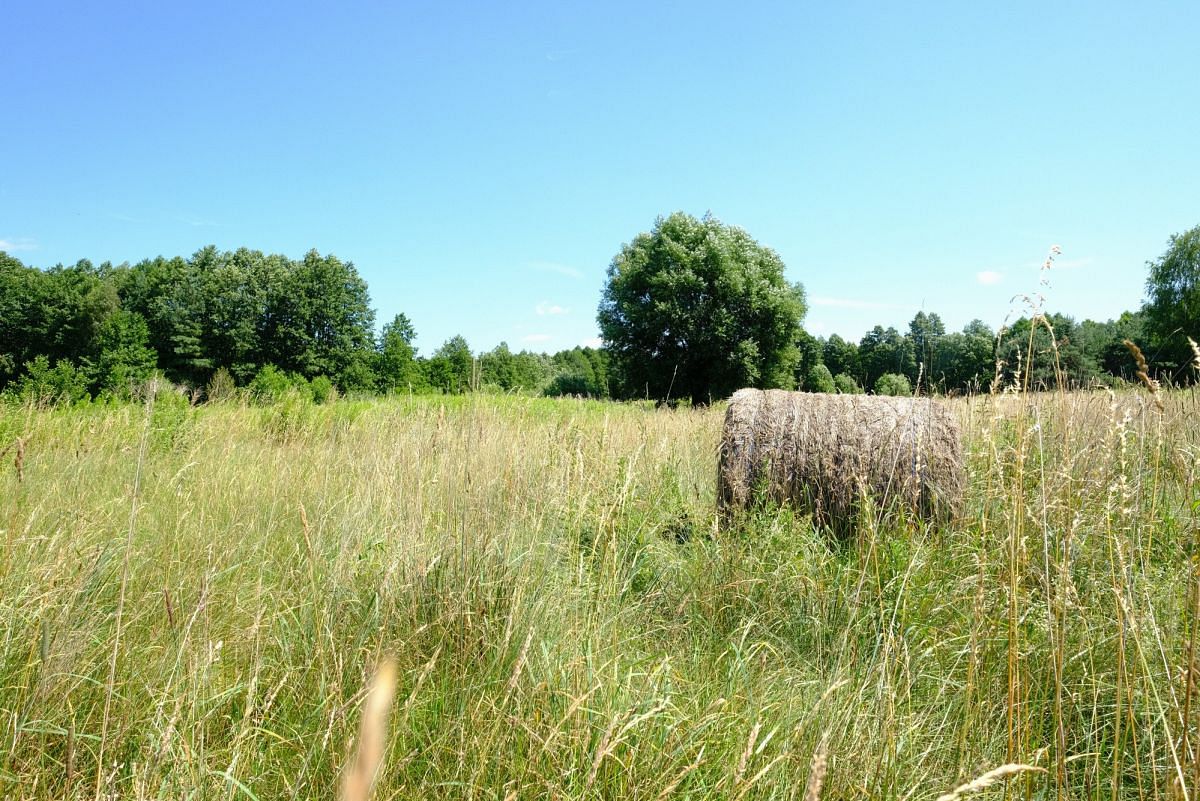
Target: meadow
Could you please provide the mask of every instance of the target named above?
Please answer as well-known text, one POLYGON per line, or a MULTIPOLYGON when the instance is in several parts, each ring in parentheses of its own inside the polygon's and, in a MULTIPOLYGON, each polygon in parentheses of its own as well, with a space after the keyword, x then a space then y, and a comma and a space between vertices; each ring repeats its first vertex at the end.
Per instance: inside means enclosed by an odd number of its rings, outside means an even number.
POLYGON ((365 686, 381 659, 395 660, 397 683, 376 799, 934 799, 954 789, 1015 798, 1187 799, 1200 792, 1199 493, 1200 417, 1194 392, 1102 392, 986 395, 949 401, 963 423, 970 479, 962 517, 941 529, 862 515, 852 541, 834 542, 791 509, 761 509, 718 531, 714 492, 723 407, 660 410, 647 405, 480 395, 339 401, 319 406, 293 398, 266 407, 224 402, 195 407, 168 391, 143 404, 0 407, 0 797, 27 799, 315 799, 336 797, 340 771, 354 750, 365 686), (990 788, 959 786, 1004 765, 1015 765, 990 788))

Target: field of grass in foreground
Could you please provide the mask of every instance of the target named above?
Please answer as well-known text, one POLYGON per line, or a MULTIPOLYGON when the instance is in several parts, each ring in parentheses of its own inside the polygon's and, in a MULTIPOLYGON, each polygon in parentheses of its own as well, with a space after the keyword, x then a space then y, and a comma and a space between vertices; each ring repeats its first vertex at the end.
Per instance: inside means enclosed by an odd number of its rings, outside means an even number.
POLYGON ((480 396, 306 405, 189 407, 165 396, 153 407, 0 408, 0 627, 0 798, 331 799, 355 738, 365 682, 384 654, 396 660, 399 681, 376 799, 801 798, 811 790, 826 798, 930 799, 1007 762, 1036 766, 985 792, 1013 797, 1183 799, 1200 792, 1197 530, 1200 419, 1194 394, 1168 394, 1161 412, 1141 393, 991 397, 953 402, 963 418, 971 477, 964 519, 941 531, 866 525, 856 541, 837 548, 788 510, 761 513, 731 531, 713 531, 715 464, 722 409, 671 411, 625 405, 480 396), (807 787, 815 761, 823 787, 807 787))

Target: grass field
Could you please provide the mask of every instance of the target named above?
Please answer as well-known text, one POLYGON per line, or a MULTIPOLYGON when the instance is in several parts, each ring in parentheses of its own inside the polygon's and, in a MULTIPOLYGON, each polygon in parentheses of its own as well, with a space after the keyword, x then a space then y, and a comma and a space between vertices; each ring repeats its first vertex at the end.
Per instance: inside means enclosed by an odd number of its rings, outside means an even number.
POLYGON ((942 531, 864 521, 854 542, 836 546, 788 510, 762 511, 731 530, 714 531, 714 485, 722 408, 670 411, 632 405, 483 396, 193 408, 167 394, 152 405, 0 409, 0 688, 0 798, 311 799, 335 797, 342 765, 353 751, 365 683, 383 656, 394 658, 399 679, 376 798, 480 799, 851 798, 932 799, 1003 764, 1033 765, 984 792, 1016 798, 1185 799, 1200 793, 1200 657, 1197 652, 1200 418, 1193 393, 1167 393, 1161 412, 1144 392, 991 396, 951 402, 963 419, 971 475, 965 516, 942 531))

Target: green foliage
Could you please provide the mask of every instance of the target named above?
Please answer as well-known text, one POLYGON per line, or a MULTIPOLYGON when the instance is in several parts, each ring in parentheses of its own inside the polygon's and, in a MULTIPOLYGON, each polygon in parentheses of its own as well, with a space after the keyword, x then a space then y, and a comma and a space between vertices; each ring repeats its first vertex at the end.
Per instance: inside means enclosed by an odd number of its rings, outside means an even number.
POLYGON ((912 386, 907 376, 896 373, 885 373, 878 378, 874 386, 875 395, 894 396, 912 396, 912 386))
POLYGON ((902 337, 894 327, 884 329, 880 326, 876 326, 865 335, 860 342, 858 350, 865 386, 874 386, 881 376, 887 373, 893 373, 915 378, 916 368, 913 345, 909 338, 902 337))
POLYGON ((202 273, 182 258, 167 259, 159 257, 120 271, 115 280, 123 308, 140 314, 147 322, 151 347, 155 350, 160 366, 172 380, 197 383, 200 376, 211 369, 215 359, 207 351, 204 339, 206 319, 210 313, 207 290, 202 273))
POLYGON ((416 334, 411 322, 405 314, 397 314, 392 321, 383 327, 376 350, 374 370, 377 382, 377 387, 381 392, 410 391, 421 386, 423 382, 423 377, 416 358, 416 352, 413 344, 416 334))
POLYGON ((428 385, 436 390, 449 394, 460 394, 475 388, 478 382, 475 370, 475 361, 468 344, 462 336, 456 335, 439 347, 425 364, 425 378, 428 385))
POLYGON ((155 352, 149 347, 149 330, 144 318, 139 313, 120 310, 109 315, 100 326, 93 340, 93 345, 96 355, 85 359, 85 370, 89 376, 91 387, 95 390, 121 397, 130 397, 136 388, 147 380, 156 367, 155 352))
POLYGON ((373 344, 374 313, 371 308, 366 284, 358 275, 352 263, 340 261, 336 256, 322 256, 313 249, 299 262, 289 263, 284 274, 267 295, 268 309, 262 345, 262 360, 310 378, 319 375, 327 375, 342 380, 354 364, 356 354, 369 351, 373 344))
POLYGON ((1071 317, 1055 313, 1032 318, 1022 317, 1004 330, 999 342, 998 355, 1002 362, 1002 379, 1011 385, 1019 380, 1022 386, 1035 389, 1058 388, 1060 377, 1068 388, 1087 386, 1099 372, 1099 364, 1082 346, 1082 340, 1076 336, 1079 327, 1071 317))
POLYGON ((22 401, 39 406, 43 406, 73 403, 88 397, 88 381, 86 373, 66 360, 59 361, 51 368, 48 357, 40 355, 24 365, 24 373, 14 384, 14 395, 22 401))
POLYGON ((953 332, 940 338, 930 377, 929 384, 945 391, 987 391, 995 374, 995 335, 982 321, 975 320, 965 326, 962 332, 953 332))
POLYGON ((150 436, 154 448, 161 451, 171 450, 182 443, 193 419, 194 411, 186 396, 164 380, 160 380, 157 386, 150 387, 155 391, 152 414, 150 422, 150 436))
POLYGON ((1193 357, 1187 341, 1187 336, 1200 342, 1200 224, 1190 230, 1171 236, 1166 251, 1155 261, 1149 263, 1149 274, 1146 285, 1147 301, 1144 310, 1148 331, 1154 338, 1157 359, 1173 378, 1181 380, 1192 373, 1186 367, 1193 357))
POLYGON ((305 434, 320 421, 327 418, 319 416, 317 407, 313 405, 311 394, 303 387, 292 383, 261 411, 262 429, 276 441, 287 442, 305 434))
POLYGON ((501 342, 495 349, 479 356, 480 379, 483 384, 494 386, 503 391, 510 391, 519 388, 516 372, 516 360, 506 342, 501 342))
MULTIPOLYGON (((343 389, 373 391, 376 387, 374 321, 367 288, 352 264, 312 251, 297 261, 244 248, 227 253, 208 246, 188 258, 157 258, 119 267, 82 261, 73 266, 38 270, 0 253, 0 389, 17 377, 22 365, 39 355, 86 365, 94 392, 127 393, 130 385, 157 366, 173 381, 195 387, 203 386, 216 369, 225 368, 236 382, 248 382, 265 363, 310 378, 323 374, 343 389)), ((394 359, 385 361, 390 381, 406 377, 394 359)), ((409 353, 408 376, 416 372, 409 353)))
POLYGON ((862 394, 864 391, 858 384, 853 377, 845 373, 838 373, 833 379, 836 391, 840 394, 862 394))
POLYGON ((820 363, 813 366, 807 375, 803 387, 805 391, 819 393, 833 393, 838 391, 834 378, 830 372, 829 368, 820 363))
POLYGON ((947 333, 939 314, 919 311, 910 323, 908 338, 911 343, 914 360, 915 377, 920 376, 924 386, 928 386, 932 383, 930 378, 936 366, 936 360, 942 339, 947 333))
POLYGON ((822 361, 834 375, 845 374, 849 376, 861 376, 861 368, 858 344, 845 340, 837 334, 832 334, 827 341, 823 344, 822 361))
POLYGON ((556 373, 555 377, 545 389, 544 394, 551 396, 561 396, 565 395, 604 398, 609 396, 609 382, 608 375, 609 363, 605 352, 592 348, 577 347, 571 350, 559 352, 553 356, 552 363, 556 373))
POLYGON ((78 364, 94 353, 93 340, 104 320, 119 308, 119 299, 111 282, 113 271, 110 265, 94 266, 84 259, 71 267, 57 267, 43 271, 24 265, 18 260, 0 252, 0 388, 14 379, 21 366, 44 354, 53 364, 65 360, 78 364))
POLYGON ((221 367, 215 371, 206 386, 205 399, 209 402, 223 402, 236 397, 237 387, 232 375, 227 368, 221 367))
POLYGON ((338 394, 336 388, 331 380, 327 377, 322 375, 314 378, 308 383, 308 387, 314 402, 318 404, 325 404, 337 399, 338 394))
POLYGON ((757 243, 742 229, 724 225, 710 215, 701 220, 686 214, 678 213, 657 220, 652 232, 640 234, 622 248, 612 262, 598 312, 599 326, 610 355, 617 390, 622 397, 686 397, 699 404, 727 396, 740 387, 791 387, 798 354, 795 345, 806 308, 802 288, 784 280, 784 265, 775 252, 757 243))
POLYGON ((796 347, 797 359, 795 369, 794 386, 805 388, 815 368, 823 363, 823 356, 824 342, 812 336, 802 328, 798 333, 796 340, 796 347))
MULTIPOLYGON (((384 326, 376 342, 368 289, 352 264, 311 250, 300 261, 244 248, 229 252, 206 246, 188 258, 153 258, 130 266, 86 261, 41 270, 0 252, 0 391, 14 392, 28 365, 81 365, 91 393, 127 397, 156 369, 194 391, 220 377, 208 399, 254 379, 264 365, 272 365, 304 394, 314 393, 307 380, 323 376, 341 393, 432 391, 455 394, 485 387, 508 393, 709 401, 742 386, 828 386, 818 365, 870 388, 887 372, 903 375, 922 392, 975 392, 990 389, 999 358, 1002 383, 1038 388, 1090 386, 1134 379, 1134 367, 1122 340, 1139 343, 1155 371, 1172 380, 1194 380, 1186 334, 1196 335, 1200 290, 1200 227, 1171 237, 1169 250, 1150 266, 1147 306, 1106 322, 1076 321, 1059 313, 1018 320, 998 337, 979 319, 949 334, 937 313, 919 311, 904 333, 877 325, 856 344, 832 334, 827 341, 812 337, 798 326, 805 308, 801 287, 787 285, 778 256, 740 229, 675 213, 624 246, 613 261, 597 317, 607 334, 605 349, 577 348, 553 354, 514 352, 504 343, 476 357, 461 337, 452 338, 428 359, 417 358, 413 325, 403 313, 384 326)), ((21 386, 36 386, 47 377, 44 371, 21 386)), ((315 390, 327 398, 323 381, 315 390)))
POLYGON ((248 387, 252 399, 261 404, 268 404, 276 402, 295 386, 294 379, 272 364, 267 364, 258 372, 250 383, 248 387))

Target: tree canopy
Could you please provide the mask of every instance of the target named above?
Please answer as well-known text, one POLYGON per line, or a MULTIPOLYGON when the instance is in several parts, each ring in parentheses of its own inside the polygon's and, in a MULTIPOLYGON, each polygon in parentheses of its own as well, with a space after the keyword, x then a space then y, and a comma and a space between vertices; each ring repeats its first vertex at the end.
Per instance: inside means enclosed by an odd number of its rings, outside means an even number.
POLYGON ((802 287, 785 280, 783 263, 774 251, 757 243, 745 230, 723 224, 710 215, 700 219, 679 212, 657 220, 652 232, 640 234, 622 248, 611 263, 598 312, 599 327, 611 360, 610 370, 619 394, 628 397, 645 395, 654 399, 687 398, 699 404, 726 397, 740 387, 792 387, 798 355, 796 345, 806 307, 802 287))
POLYGON ((1200 225, 1170 237, 1168 249, 1158 260, 1149 263, 1149 273, 1146 286, 1147 296, 1145 315, 1149 330, 1158 344, 1157 355, 1171 373, 1179 373, 1193 358, 1187 339, 1200 340, 1200 225))
POLYGON ((1191 383, 1200 377, 1188 338, 1200 339, 1200 226, 1171 237, 1165 254, 1149 264, 1145 305, 1103 323, 1040 310, 994 330, 978 319, 949 332, 937 312, 919 311, 905 328, 874 326, 855 343, 834 333, 826 339, 808 333, 800 326, 806 309, 803 288, 786 280, 781 258, 738 228, 676 212, 623 246, 610 265, 598 312, 604 347, 573 347, 556 353, 514 352, 503 342, 490 351, 475 353, 463 336, 453 336, 428 356, 417 354, 415 325, 399 313, 377 332, 368 288, 352 263, 312 250, 299 259, 242 248, 230 252, 207 246, 188 257, 159 257, 117 266, 85 260, 40 270, 0 251, 0 392, 6 396, 45 404, 102 395, 126 396, 156 370, 195 397, 222 398, 238 394, 264 400, 295 390, 321 401, 345 392, 496 392, 710 402, 745 386, 792 388, 818 392, 963 393, 1016 385, 1031 389, 1111 385, 1134 379, 1134 364, 1123 341, 1138 343, 1157 378, 1191 383))

